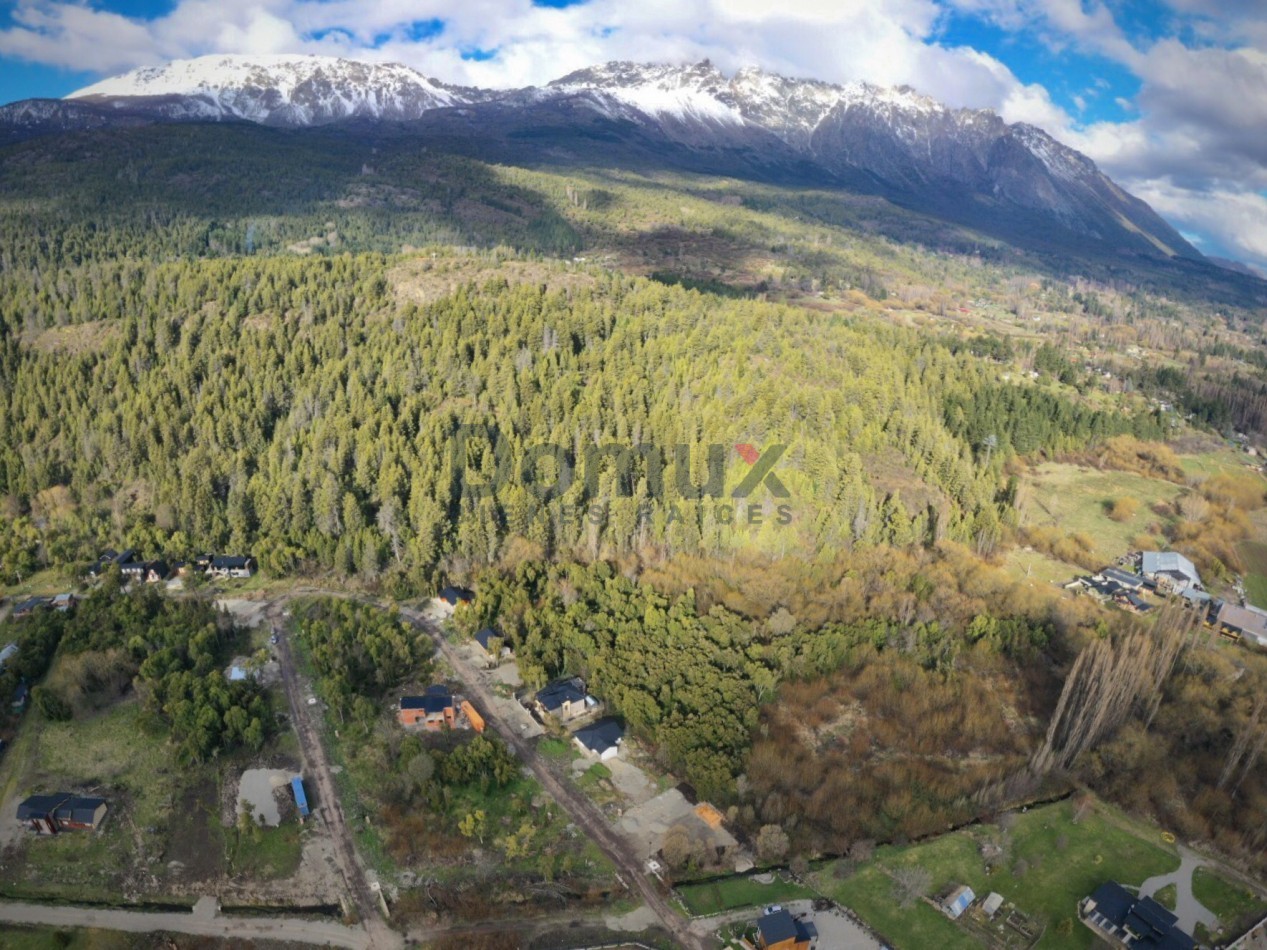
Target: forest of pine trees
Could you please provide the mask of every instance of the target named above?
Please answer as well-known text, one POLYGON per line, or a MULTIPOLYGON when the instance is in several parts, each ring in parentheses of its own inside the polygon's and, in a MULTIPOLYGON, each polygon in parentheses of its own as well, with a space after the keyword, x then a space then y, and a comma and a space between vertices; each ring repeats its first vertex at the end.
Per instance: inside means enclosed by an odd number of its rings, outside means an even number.
MULTIPOLYGON (((1009 513, 997 503, 1002 464, 1011 453, 1068 450, 1113 433, 1158 434, 1154 418, 1081 408, 1069 398, 1030 387, 998 386, 984 362, 867 318, 824 317, 796 309, 716 297, 612 275, 590 275, 584 285, 563 290, 491 279, 421 306, 392 292, 390 258, 359 255, 309 259, 286 257, 81 265, 49 287, 34 278, 2 298, 0 494, 6 507, 0 565, 9 582, 46 564, 87 562, 106 544, 176 557, 200 550, 252 550, 271 574, 318 568, 373 579, 389 574, 419 584, 441 570, 461 572, 494 562, 507 537, 525 538, 542 552, 592 557, 637 549, 708 552, 744 547, 807 552, 862 543, 991 542, 1009 513), (653 446, 669 487, 678 483, 678 444, 693 454, 689 478, 701 482, 707 445, 788 445, 777 474, 790 493, 791 526, 777 525, 768 493, 746 500, 764 506, 763 525, 733 521, 729 499, 652 498, 645 458, 621 486, 611 465, 544 505, 532 491, 532 478, 549 479, 549 461, 536 471, 522 464, 538 446, 558 446, 576 465, 595 445, 653 446), (65 311, 69 325, 32 332, 30 315, 65 311), (480 493, 501 453, 511 461, 510 477, 480 493), (872 461, 889 453, 905 477, 887 483, 872 461), (485 436, 457 440, 459 429, 474 426, 485 436)), ((743 464, 730 453, 731 489, 743 464)))

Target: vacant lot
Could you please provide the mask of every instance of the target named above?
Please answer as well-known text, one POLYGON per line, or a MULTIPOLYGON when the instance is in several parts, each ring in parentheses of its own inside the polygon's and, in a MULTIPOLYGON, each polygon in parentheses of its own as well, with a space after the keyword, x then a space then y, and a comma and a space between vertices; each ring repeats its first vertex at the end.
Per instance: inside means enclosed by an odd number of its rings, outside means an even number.
POLYGON ((1133 547, 1132 540, 1140 535, 1155 535, 1165 521, 1151 510, 1156 503, 1171 503, 1184 489, 1172 483, 1125 472, 1107 471, 1072 464, 1046 463, 1036 468, 1026 477, 1018 502, 1023 527, 1052 527, 1065 535, 1078 534, 1086 536, 1097 559, 1108 563, 1133 547), (1106 507, 1113 499, 1132 498, 1139 502, 1138 510, 1122 522, 1108 518, 1106 507))
POLYGON ((1222 444, 1211 451, 1198 454, 1186 454, 1180 456, 1180 462, 1186 476, 1192 480, 1199 480, 1221 474, 1242 472, 1249 466, 1262 460, 1249 457, 1235 447, 1222 444))
POLYGON ((678 892, 690 916, 706 916, 726 910, 747 907, 759 907, 815 896, 814 890, 776 874, 729 878, 713 882, 685 885, 678 888, 678 892))
POLYGON ((979 898, 995 890, 1046 927, 1039 948, 1090 948, 1094 942, 1092 933, 1077 922, 1077 902, 1108 879, 1135 886, 1149 876, 1174 870, 1179 864, 1175 850, 1162 842, 1159 832, 1137 824, 1102 802, 1089 802, 1079 818, 1073 802, 1064 802, 1005 817, 1000 824, 975 826, 923 844, 879 849, 874 858, 852 872, 834 863, 815 873, 811 882, 852 909, 898 947, 968 948, 978 946, 968 933, 928 904, 918 901, 903 909, 895 892, 894 876, 916 868, 927 872, 930 894, 935 897, 957 883, 971 886, 979 898))
POLYGON ((1045 588, 1063 584, 1079 574, 1086 573, 1082 569, 1058 560, 1051 556, 1032 549, 1014 548, 1005 555, 1004 566, 1012 576, 1034 587, 1045 588))
MULTIPOLYGON (((1245 567, 1244 583, 1247 597, 1251 603, 1257 606, 1267 607, 1267 543, 1260 541, 1244 541, 1238 548, 1245 567)), ((1257 518, 1254 525, 1258 527, 1257 518)))

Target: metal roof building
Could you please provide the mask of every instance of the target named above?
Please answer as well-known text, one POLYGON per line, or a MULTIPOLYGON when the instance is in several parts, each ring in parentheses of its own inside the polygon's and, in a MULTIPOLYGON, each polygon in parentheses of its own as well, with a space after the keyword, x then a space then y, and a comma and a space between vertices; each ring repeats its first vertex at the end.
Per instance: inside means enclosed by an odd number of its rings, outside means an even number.
POLYGON ((1141 571, 1147 577, 1154 578, 1161 574, 1183 584, 1200 584, 1200 577, 1193 563, 1180 553, 1173 551, 1165 552, 1142 552, 1141 571))
POLYGON ((975 899, 975 894, 970 886, 960 885, 948 896, 943 905, 946 914, 956 920, 972 903, 975 899))

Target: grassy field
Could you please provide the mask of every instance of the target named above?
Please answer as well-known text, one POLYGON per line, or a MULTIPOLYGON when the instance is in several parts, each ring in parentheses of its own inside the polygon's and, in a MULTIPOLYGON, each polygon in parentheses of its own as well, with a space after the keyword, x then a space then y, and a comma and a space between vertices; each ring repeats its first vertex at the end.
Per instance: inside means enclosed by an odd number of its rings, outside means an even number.
MULTIPOLYGON (((39 927, 22 927, 7 925, 7 929, 0 936, 0 946, 5 950, 215 950, 243 945, 235 941, 159 931, 142 934, 133 934, 94 929, 39 927)), ((252 940, 250 946, 256 950, 280 950, 296 947, 292 943, 267 940, 252 940)))
POLYGON ((103 930, 9 927, 4 934, 2 946, 7 950, 128 950, 135 945, 136 935, 103 930))
POLYGON ((245 833, 236 828, 226 833, 226 847, 229 870, 232 875, 249 877, 254 880, 281 880, 293 876, 298 870, 302 851, 301 828, 293 819, 273 828, 255 826, 245 833))
POLYGON ((1055 587, 1081 574, 1086 574, 1085 570, 1075 565, 1070 565, 1042 552, 1020 548, 1015 548, 1007 552, 1003 565, 1013 577, 1026 582, 1035 587, 1052 588, 1053 593, 1060 593, 1055 587))
POLYGON ((679 886, 678 892, 690 916, 705 916, 726 910, 747 907, 757 907, 815 896, 815 892, 803 885, 783 878, 776 874, 771 882, 763 883, 751 877, 735 877, 712 882, 679 886))
POLYGON ((206 778, 174 767, 162 732, 156 733, 135 701, 128 701, 92 718, 62 723, 43 723, 35 712, 27 715, 20 740, 21 754, 5 764, 15 770, 4 778, 5 792, 21 796, 60 789, 98 793, 108 801, 110 809, 103 826, 97 833, 76 833, 47 838, 24 837, 20 846, 23 874, 12 876, 4 887, 11 894, 59 896, 108 901, 120 898, 129 874, 141 862, 162 856, 174 806, 187 782, 206 778))
POLYGON ((543 737, 538 741, 537 750, 542 757, 557 762, 569 762, 581 754, 579 750, 572 742, 565 738, 549 737, 543 737))
POLYGON ((80 584, 73 576, 73 569, 66 567, 57 567, 43 570, 23 579, 19 585, 0 585, 0 596, 11 598, 15 603, 30 596, 53 594, 75 589, 80 584))
POLYGON ((1234 446, 1224 444, 1218 449, 1197 454, 1179 456, 1180 462, 1186 476, 1190 479, 1204 479, 1215 475, 1242 472, 1251 459, 1234 446))
MULTIPOLYGON (((59 723, 46 722, 35 710, 24 715, 16 741, 0 762, 0 785, 4 802, 36 793, 62 790, 99 795, 109 803, 105 822, 96 832, 76 832, 45 838, 20 833, 17 840, 16 873, 3 876, 0 892, 15 897, 57 897, 113 903, 142 893, 150 901, 166 902, 165 893, 181 893, 190 882, 215 879, 228 870, 238 879, 274 880, 292 876, 299 864, 301 849, 296 826, 257 830, 244 835, 220 825, 220 791, 223 782, 236 780, 244 764, 234 757, 190 768, 177 764, 163 725, 145 714, 136 698, 128 698, 96 715, 59 723)), ((272 754, 295 749, 295 740, 289 732, 275 738, 265 752, 272 754)), ((193 902, 182 898, 173 902, 188 907, 193 902)))
POLYGON ((1260 541, 1243 541, 1238 548, 1245 567, 1244 581, 1246 593, 1250 602, 1257 606, 1267 607, 1267 543, 1260 541))
POLYGON ((1074 803, 1066 801, 1008 817, 1003 825, 979 825, 918 845, 880 848, 873 859, 842 880, 833 864, 815 873, 812 883, 856 912, 900 949, 929 947, 952 948, 978 946, 966 931, 924 902, 905 909, 899 906, 890 874, 904 868, 923 868, 930 874, 933 897, 957 884, 969 884, 980 899, 994 890, 1046 927, 1039 948, 1088 948, 1094 944, 1093 934, 1076 922, 1076 903, 1107 879, 1135 885, 1152 875, 1169 872, 1179 865, 1176 851, 1162 842, 1159 832, 1131 821, 1107 804, 1096 802, 1075 822, 1074 803))
POLYGON ((1231 938, 1245 931, 1253 923, 1267 914, 1267 903, 1240 885, 1232 882, 1206 868, 1198 868, 1193 875, 1193 892, 1195 897, 1208 909, 1219 917, 1222 928, 1215 937, 1231 938))
POLYGON ((1106 564, 1132 548, 1131 539, 1151 532, 1162 520, 1149 509, 1158 502, 1171 502, 1183 489, 1172 483, 1124 472, 1099 470, 1071 464, 1045 463, 1032 471, 1025 479, 1019 504, 1022 527, 1055 527, 1065 534, 1083 534, 1092 541, 1094 554, 1106 564), (1106 502, 1121 497, 1135 498, 1139 503, 1139 510, 1125 521, 1117 522, 1106 516, 1106 502))

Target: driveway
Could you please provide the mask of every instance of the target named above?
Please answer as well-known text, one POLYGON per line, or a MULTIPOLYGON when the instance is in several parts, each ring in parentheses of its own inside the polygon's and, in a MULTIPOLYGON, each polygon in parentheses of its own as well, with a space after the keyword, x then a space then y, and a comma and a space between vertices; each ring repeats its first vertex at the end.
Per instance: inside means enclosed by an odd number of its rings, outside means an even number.
POLYGON ((1151 877, 1141 884, 1138 892, 1140 897, 1150 897, 1163 888, 1175 883, 1177 893, 1175 910, 1179 927, 1187 933, 1192 934, 1198 924, 1204 924, 1211 933, 1218 929, 1218 918, 1196 899, 1192 890, 1192 877, 1196 868, 1206 865, 1205 860, 1185 847, 1179 846, 1181 864, 1177 870, 1168 874, 1151 877))

